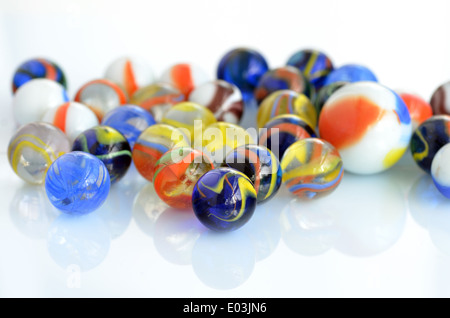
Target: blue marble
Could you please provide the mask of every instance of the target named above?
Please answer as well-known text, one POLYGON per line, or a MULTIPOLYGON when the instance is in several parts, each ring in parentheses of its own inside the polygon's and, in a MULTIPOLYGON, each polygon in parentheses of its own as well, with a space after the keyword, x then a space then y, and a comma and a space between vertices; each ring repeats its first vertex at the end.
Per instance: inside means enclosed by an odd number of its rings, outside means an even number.
POLYGON ((253 92, 262 76, 269 70, 268 64, 264 57, 258 52, 254 50, 245 48, 238 48, 230 51, 222 57, 219 63, 217 71, 217 78, 226 81, 235 85, 240 89, 244 99, 244 101, 250 101, 253 97, 253 92))
POLYGON ((131 149, 127 140, 119 131, 109 126, 99 125, 84 131, 74 140, 72 147, 72 151, 82 151, 94 155, 104 163, 110 175, 111 180, 111 184, 118 182, 127 172, 132 162, 132 156, 131 149))
POLYGON ((434 115, 419 125, 413 133, 410 142, 410 150, 414 160, 419 167, 428 174, 431 174, 431 166, 436 153, 444 146, 450 142, 450 116, 446 115, 434 115))
POLYGON ((222 167, 207 171, 197 182, 194 188, 192 198, 194 212, 199 221, 208 228, 214 231, 224 232, 237 230, 249 221, 254 212, 257 202, 256 190, 248 177, 242 173, 234 169, 222 167))
POLYGON ((142 132, 144 130, 148 127, 155 124, 156 122, 151 113, 139 106, 128 104, 115 108, 107 113, 103 118, 101 124, 107 126, 114 128, 120 132, 127 140, 131 149, 132 149, 137 139, 142 132))
POLYGON ((13 93, 21 86, 27 82, 33 79, 38 78, 45 78, 53 80, 59 83, 67 90, 67 85, 65 76, 62 70, 58 65, 53 62, 46 59, 37 58, 26 61, 20 65, 14 73, 12 87, 13 93))
POLYGON ((361 81, 369 81, 378 82, 378 80, 374 73, 368 68, 364 66, 355 64, 347 64, 333 70, 326 78, 323 85, 328 85, 335 82, 347 82, 351 83, 361 81))
POLYGON ((317 92, 324 84, 326 78, 329 73, 334 70, 334 66, 330 58, 324 53, 317 50, 307 49, 303 49, 293 54, 287 61, 287 65, 293 66, 300 70, 310 82, 314 87, 317 92))
POLYGON ((53 206, 65 213, 78 215, 90 213, 99 208, 104 202, 109 194, 110 186, 110 179, 108 171, 102 161, 90 154, 82 152, 70 152, 63 155, 54 161, 48 170, 45 181, 45 186, 46 194, 53 206))

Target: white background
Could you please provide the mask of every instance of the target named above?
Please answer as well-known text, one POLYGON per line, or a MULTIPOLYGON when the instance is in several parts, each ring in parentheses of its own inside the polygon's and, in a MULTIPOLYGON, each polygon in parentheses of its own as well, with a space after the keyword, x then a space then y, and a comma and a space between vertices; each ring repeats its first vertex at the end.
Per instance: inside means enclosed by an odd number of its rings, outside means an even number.
POLYGON ((126 297, 437 297, 450 295, 450 203, 435 190, 430 180, 413 164, 409 153, 392 169, 375 176, 345 175, 340 187, 329 197, 310 203, 296 201, 283 187, 275 199, 259 207, 251 221, 240 231, 225 235, 214 235, 203 229, 191 214, 168 210, 154 195, 151 187, 132 168, 124 180, 116 185, 103 209, 79 221, 62 216, 49 205, 42 187, 26 186, 10 169, 6 156, 6 147, 15 125, 11 110, 12 104, 11 81, 15 67, 29 58, 40 56, 55 60, 64 70, 68 80, 70 97, 88 80, 101 77, 110 62, 123 54, 137 54, 147 59, 157 75, 176 62, 192 62, 202 67, 213 79, 219 59, 231 48, 245 46, 256 49, 264 55, 272 68, 284 65, 291 54, 302 48, 316 48, 325 51, 337 66, 347 63, 358 63, 370 67, 385 86, 417 93, 428 100, 436 87, 450 78, 450 2, 446 1, 265 1, 236 0, 94 1, 17 1, 0 0, 0 277, 0 296, 55 297, 105 296, 126 297))

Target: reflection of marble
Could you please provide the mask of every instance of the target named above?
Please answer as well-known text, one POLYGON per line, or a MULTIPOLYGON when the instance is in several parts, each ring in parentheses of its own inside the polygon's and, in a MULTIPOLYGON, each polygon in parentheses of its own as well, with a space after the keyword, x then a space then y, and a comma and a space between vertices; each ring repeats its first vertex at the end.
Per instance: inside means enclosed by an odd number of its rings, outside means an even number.
POLYGON ((132 213, 133 201, 136 195, 148 182, 140 176, 135 167, 132 163, 126 174, 119 182, 112 185, 107 199, 103 205, 96 212, 105 222, 108 226, 113 239, 118 237, 123 234, 130 224, 132 217, 132 213))
POLYGON ((328 209, 323 209, 320 204, 320 201, 303 201, 299 199, 292 199, 284 208, 281 216, 282 234, 283 240, 289 248, 300 255, 313 256, 322 254, 332 248, 339 234, 339 232, 335 225, 335 218, 328 209))
POLYGON ((133 217, 138 227, 148 236, 153 237, 155 229, 154 230, 155 223, 157 219, 169 206, 160 199, 157 195, 155 191, 152 183, 148 183, 143 187, 135 197, 132 208, 133 212, 133 217))
POLYGON ((438 250, 445 254, 450 255, 450 200, 442 195, 435 186, 430 175, 424 174, 415 181, 408 195, 408 202, 411 215, 418 224, 427 229, 432 242, 438 250))
POLYGON ((179 210, 172 208, 167 208, 156 220, 154 234, 154 244, 159 253, 167 260, 172 263, 179 265, 187 265, 191 264, 191 256, 193 247, 200 235, 205 229, 196 218, 192 210, 179 210))
POLYGON ((48 251, 54 261, 65 270, 70 266, 78 267, 82 271, 87 271, 99 265, 105 258, 109 250, 111 238, 109 230, 102 219, 94 213, 88 215, 76 216, 61 214, 51 225, 48 231, 48 251))
POLYGON ((194 272, 203 283, 212 288, 222 290, 232 289, 240 286, 248 279, 253 271, 255 264, 255 255, 254 248, 244 231, 237 230, 229 233, 217 233, 210 231, 204 231, 195 244, 192 253, 192 264, 194 272))
POLYGON ((443 253, 450 256, 450 201, 443 196, 442 195, 441 203, 437 205, 435 209, 431 210, 428 220, 428 229, 430 237, 434 245, 443 253))
POLYGON ((344 177, 339 189, 332 196, 325 198, 322 207, 327 211, 332 212, 336 227, 340 234, 335 243, 335 248, 345 254, 356 256, 371 256, 385 251, 396 243, 402 234, 406 220, 406 196, 397 179, 390 176, 390 170, 379 174, 366 176, 347 173, 344 177))
POLYGON ((10 216, 12 221, 22 233, 32 238, 46 239, 47 235, 48 229, 53 220, 61 213, 57 209, 52 206, 46 195, 44 187, 41 185, 32 185, 24 183, 22 186, 18 187, 13 197, 10 202, 9 208, 10 216))
POLYGON ((423 173, 417 179, 414 183, 410 189, 408 193, 408 201, 409 211, 414 220, 420 225, 425 228, 428 228, 428 226, 430 210, 434 210, 445 198, 436 188, 430 175, 423 173))
MULTIPOLYGON (((402 234, 406 220, 406 205, 405 184, 398 182, 398 176, 393 177, 391 170, 377 175, 358 175, 346 173, 339 187, 328 196, 314 200, 292 199, 284 208, 281 215, 282 235, 283 240, 290 249, 302 255, 319 255, 333 248, 345 254, 355 256, 371 256, 383 252, 395 244, 402 234)), ((401 174, 405 172, 396 172, 401 174)))
POLYGON ((103 219, 105 223, 109 228, 112 238, 114 239, 122 235, 128 227, 131 221, 132 217, 132 205, 126 191, 127 189, 120 185, 120 180, 119 183, 112 185, 110 191, 106 200, 102 206, 97 210, 93 212, 98 216, 103 219))
POLYGON ((383 175, 387 176, 392 179, 395 179, 401 189, 407 194, 410 189, 412 184, 416 181, 417 177, 425 173, 419 167, 414 160, 411 153, 409 149, 408 149, 399 161, 392 168, 387 171, 383 175))
POLYGON ((280 210, 276 201, 272 200, 259 205, 258 205, 252 217, 246 225, 240 231, 244 231, 251 241, 254 247, 255 253, 256 261, 260 261, 270 256, 277 247, 281 237, 281 232, 279 219, 280 217, 280 210))
POLYGON ((258 106, 256 101, 253 97, 251 98, 244 99, 245 101, 245 105, 241 119, 239 125, 245 129, 247 129, 253 127, 257 127, 256 122, 256 116, 258 108, 258 106))

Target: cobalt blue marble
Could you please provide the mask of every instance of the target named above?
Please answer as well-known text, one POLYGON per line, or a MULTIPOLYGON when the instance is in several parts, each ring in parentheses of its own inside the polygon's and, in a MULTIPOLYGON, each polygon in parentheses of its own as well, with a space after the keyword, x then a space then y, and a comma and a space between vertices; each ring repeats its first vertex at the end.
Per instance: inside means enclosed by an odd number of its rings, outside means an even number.
POLYGON ((250 179, 242 173, 234 169, 222 167, 207 171, 197 182, 194 188, 192 198, 194 212, 199 221, 208 228, 215 231, 223 232, 237 230, 247 223, 252 216, 256 207, 257 201, 256 191, 250 179))
POLYGON ((410 147, 411 153, 417 165, 424 171, 429 174, 431 174, 431 168, 433 160, 437 152, 444 146, 450 142, 450 115, 434 115, 418 126, 411 136, 410 147))
POLYGON ((129 104, 131 105, 125 105, 115 108, 107 113, 103 118, 101 124, 107 126, 114 128, 120 132, 127 140, 132 150, 134 144, 141 133, 148 127, 156 123, 152 115, 146 110, 138 106, 129 104))
POLYGON ((245 174, 252 182, 257 193, 257 203, 267 202, 270 199, 277 193, 281 185, 282 174, 282 170, 278 159, 269 149, 264 146, 251 144, 240 146, 231 151, 226 157, 222 166, 235 169, 245 174))
POLYGON ((368 68, 364 66, 355 64, 347 64, 333 70, 326 78, 323 85, 328 85, 332 83, 340 81, 345 82, 350 82, 350 83, 362 81, 369 81, 378 82, 377 78, 373 72, 368 68))
POLYGON ((73 142, 72 151, 82 151, 94 155, 104 163, 110 175, 111 184, 118 182, 126 173, 132 162, 132 158, 131 149, 127 140, 121 133, 112 127, 101 125, 89 129, 80 134, 73 142))
POLYGON ((224 80, 237 86, 241 91, 245 101, 247 101, 253 98, 253 92, 257 85, 262 75, 264 75, 269 69, 268 64, 263 56, 258 52, 254 50, 245 48, 238 48, 230 51, 222 57, 219 63, 217 71, 217 78, 224 80))
POLYGON ((78 215, 90 213, 99 208, 104 202, 109 194, 110 186, 110 179, 109 174, 103 162, 94 156, 83 152, 71 152, 63 155, 53 162, 48 171, 45 180, 45 189, 48 197, 53 206, 65 213, 78 215))
POLYGON ((21 64, 15 72, 13 77, 13 81, 12 88, 14 94, 18 88, 27 82, 33 79, 38 78, 45 78, 50 79, 56 81, 62 85, 67 90, 67 85, 65 76, 62 70, 58 65, 53 62, 46 59, 40 58, 35 58, 27 61, 21 64))
POLYGON ((327 76, 330 72, 334 70, 333 64, 330 58, 324 53, 317 50, 308 49, 304 49, 297 52, 292 55, 287 61, 287 65, 293 66, 299 69, 306 77, 315 88, 317 92, 321 87, 322 87, 327 76))

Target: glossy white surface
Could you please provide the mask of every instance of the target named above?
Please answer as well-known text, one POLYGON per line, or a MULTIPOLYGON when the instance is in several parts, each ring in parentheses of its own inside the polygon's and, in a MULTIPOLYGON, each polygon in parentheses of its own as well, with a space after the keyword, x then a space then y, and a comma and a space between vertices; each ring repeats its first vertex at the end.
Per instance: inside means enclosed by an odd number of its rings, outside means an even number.
POLYGON ((450 264, 450 202, 435 189, 430 178, 424 175, 413 165, 406 162, 385 173, 374 176, 345 175, 340 187, 331 195, 316 202, 300 202, 291 196, 284 187, 272 201, 258 207, 254 216, 240 231, 227 234, 214 234, 204 229, 192 214, 171 209, 159 200, 152 187, 132 170, 127 177, 113 187, 105 205, 99 210, 85 217, 77 218, 66 216, 55 210, 48 202, 43 187, 26 185, 14 176, 3 156, 0 162, 2 199, 0 206, 0 249, 3 258, 0 267, 0 296, 71 296, 216 297, 231 297, 388 296, 449 296, 447 283, 450 279, 447 268, 450 264))
MULTIPOLYGON (((45 56, 53 59, 64 68, 68 79, 70 97, 83 83, 102 75, 109 61, 128 53, 135 53, 148 58, 158 75, 174 62, 193 61, 214 76, 218 59, 232 47, 246 45, 257 49, 265 55, 272 66, 283 65, 291 54, 302 47, 314 47, 325 50, 337 65, 360 63, 371 68, 383 84, 391 88, 418 93, 427 100, 437 86, 450 79, 450 26, 448 1, 379 1, 370 5, 359 1, 245 1, 173 0, 153 2, 124 1, 16 1, 0 0, 0 105, 0 297, 24 296, 65 297, 326 297, 450 297, 450 202, 435 189, 431 179, 418 169, 408 155, 390 170, 371 176, 345 175, 339 188, 327 198, 311 203, 298 202, 283 187, 274 199, 259 207, 251 221, 238 232, 218 236, 204 230, 192 214, 171 210, 156 197, 151 186, 133 170, 112 189, 110 197, 100 211, 81 219, 65 217, 51 207, 42 187, 28 186, 14 175, 7 162, 6 146, 15 126, 12 113, 11 80, 15 67, 28 57, 45 56), (148 12, 170 12, 170 20, 167 14, 152 14, 148 12), (298 23, 300 10, 309 14, 301 14, 301 28, 298 23)), ((251 111, 244 115, 246 124, 255 121, 251 111)))

